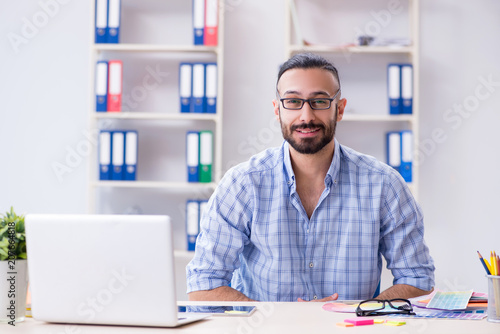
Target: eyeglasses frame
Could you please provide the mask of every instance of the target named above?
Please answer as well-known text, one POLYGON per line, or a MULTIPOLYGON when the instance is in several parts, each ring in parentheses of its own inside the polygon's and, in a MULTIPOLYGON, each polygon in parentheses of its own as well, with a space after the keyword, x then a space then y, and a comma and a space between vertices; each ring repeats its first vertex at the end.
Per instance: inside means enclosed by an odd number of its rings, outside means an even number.
POLYGON ((356 309, 356 316, 379 316, 392 314, 415 315, 413 308, 409 300, 400 298, 387 300, 377 299, 371 299, 365 300, 359 303, 356 309), (369 302, 382 302, 382 308, 375 310, 362 310, 360 306, 364 303, 368 303, 369 302), (390 312, 379 312, 385 309, 386 303, 396 311, 390 312), (399 306, 397 307, 390 303, 396 301, 404 302, 408 305, 399 306), (403 309, 402 307, 409 305, 410 309, 403 309))
POLYGON ((277 89, 276 91, 280 102, 284 109, 289 110, 301 110, 306 102, 307 102, 312 110, 327 110, 331 108, 333 102, 341 92, 341 88, 339 86, 339 88, 335 95, 331 98, 315 98, 311 99, 291 98, 281 98, 280 94, 279 93, 277 89), (286 108, 283 102, 284 100, 288 100, 291 99, 298 100, 302 101, 302 105, 298 108, 286 108), (311 101, 316 100, 318 99, 324 100, 328 100, 330 101, 330 105, 326 108, 314 108, 311 103, 311 101))

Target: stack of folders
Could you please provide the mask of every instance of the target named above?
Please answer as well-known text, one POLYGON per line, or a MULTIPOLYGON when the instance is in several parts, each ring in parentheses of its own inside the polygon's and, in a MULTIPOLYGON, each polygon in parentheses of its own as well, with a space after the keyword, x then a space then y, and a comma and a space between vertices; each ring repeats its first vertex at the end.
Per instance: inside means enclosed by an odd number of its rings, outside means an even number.
POLYGON ((180 107, 182 113, 216 113, 217 99, 217 63, 181 63, 179 66, 179 85, 180 107))
POLYGON ((95 84, 96 104, 96 112, 117 112, 121 111, 122 93, 122 88, 123 66, 122 61, 118 60, 110 60, 108 61, 98 61, 96 67, 96 80, 95 84))
POLYGON ((403 131, 395 131, 387 133, 387 164, 398 171, 406 182, 411 183, 412 181, 413 142, 413 136, 411 131, 407 130, 403 131))
POLYGON ((208 183, 212 181, 212 171, 213 149, 213 135, 212 131, 188 131, 186 135, 186 144, 187 150, 186 155, 186 159, 188 178, 188 182, 199 182, 208 183))
POLYGON ((95 15, 95 43, 119 43, 120 27, 121 0, 96 0, 95 15))
POLYGON ((115 130, 111 131, 105 130, 100 131, 99 144, 99 180, 117 180, 136 181, 138 145, 138 135, 137 131, 131 131, 127 130, 123 131, 115 130))
POLYGON ((218 0, 193 0, 193 23, 194 45, 217 46, 218 42, 218 0))
POLYGON ((195 251, 196 240, 200 230, 200 222, 203 211, 204 211, 208 201, 206 200, 187 200, 186 205, 186 222, 187 244, 187 251, 195 251))
POLYGON ((389 114, 412 114, 413 100, 413 68, 411 64, 389 64, 387 69, 388 77, 388 87, 389 109, 389 114))

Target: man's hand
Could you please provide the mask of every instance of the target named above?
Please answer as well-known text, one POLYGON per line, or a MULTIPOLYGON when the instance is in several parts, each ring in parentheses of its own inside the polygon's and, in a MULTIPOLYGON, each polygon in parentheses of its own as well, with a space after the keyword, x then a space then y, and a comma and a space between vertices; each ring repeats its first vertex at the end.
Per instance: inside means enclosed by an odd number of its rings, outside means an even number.
MULTIPOLYGON (((320 299, 310 301, 312 302, 324 302, 336 300, 338 299, 338 293, 334 293, 333 295, 320 299)), ((300 302, 308 302, 302 299, 302 298, 298 298, 297 301, 300 302)))

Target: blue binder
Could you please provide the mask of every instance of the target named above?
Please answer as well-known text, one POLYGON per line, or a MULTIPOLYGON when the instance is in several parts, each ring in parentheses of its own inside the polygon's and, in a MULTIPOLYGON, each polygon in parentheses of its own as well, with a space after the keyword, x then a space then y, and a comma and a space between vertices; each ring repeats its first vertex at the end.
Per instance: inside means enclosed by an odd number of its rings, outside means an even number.
POLYGON ((192 87, 192 98, 193 112, 197 113, 201 113, 205 112, 206 105, 205 86, 206 82, 205 81, 205 64, 201 63, 193 63, 192 87))
POLYGON ((194 45, 204 45, 204 38, 205 16, 205 0, 193 0, 193 27, 194 41, 194 45))
POLYGON ((131 181, 135 181, 136 179, 137 162, 138 148, 138 135, 137 131, 125 131, 125 141, 124 146, 125 144, 124 170, 123 174, 124 176, 124 180, 131 181))
POLYGON ((217 101, 217 63, 207 63, 205 71, 206 77, 206 103, 207 103, 205 111, 208 113, 216 113, 217 101))
POLYGON ((412 181, 412 172, 413 150, 413 136, 412 131, 407 130, 405 131, 401 131, 401 158, 400 173, 403 178, 406 182, 411 183, 412 181))
POLYGON ((120 15, 121 9, 121 0, 108 0, 108 36, 107 43, 119 43, 120 29, 121 19, 120 15))
POLYGON ((186 161, 188 178, 188 182, 198 182, 199 180, 199 132, 195 131, 188 131, 186 135, 186 161))
POLYGON ((200 215, 199 206, 199 202, 195 200, 188 200, 186 203, 186 223, 187 245, 187 251, 195 251, 196 240, 199 233, 199 219, 200 215))
POLYGON ((413 68, 411 64, 401 64, 401 86, 402 114, 412 114, 413 94, 413 68))
POLYGON ((125 139, 125 133, 122 131, 112 131, 112 147, 111 162, 112 166, 111 177, 112 180, 123 180, 124 176, 123 176, 125 139))
POLYGON ((111 180, 111 165, 112 143, 112 137, 110 131, 101 130, 99 136, 99 180, 111 180))
POLYGON ((108 38, 107 34, 108 30, 108 0, 96 0, 95 9, 95 43, 107 43, 108 38))
POLYGON ((107 112, 107 104, 108 82, 108 61, 98 61, 96 67, 95 94, 96 92, 96 112, 107 112))
POLYGON ((389 64, 387 70, 387 85, 388 89, 389 109, 389 114, 401 114, 402 110, 401 97, 401 66, 398 64, 389 64))
POLYGON ((193 112, 193 109, 191 104, 192 92, 192 64, 188 63, 181 63, 179 66, 179 89, 180 105, 180 109, 182 113, 186 113, 193 112))
POLYGON ((399 172, 401 165, 401 132, 393 131, 395 132, 389 132, 386 134, 387 138, 387 164, 395 169, 399 172))

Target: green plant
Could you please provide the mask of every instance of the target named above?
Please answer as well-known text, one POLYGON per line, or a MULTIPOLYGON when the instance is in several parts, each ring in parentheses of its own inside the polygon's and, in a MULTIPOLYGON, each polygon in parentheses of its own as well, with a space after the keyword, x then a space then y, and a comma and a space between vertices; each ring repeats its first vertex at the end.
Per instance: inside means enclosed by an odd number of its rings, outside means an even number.
POLYGON ((27 259, 26 250, 26 243, 25 228, 24 215, 18 217, 11 206, 11 210, 1 217, 0 224, 0 261, 19 259, 27 259))

